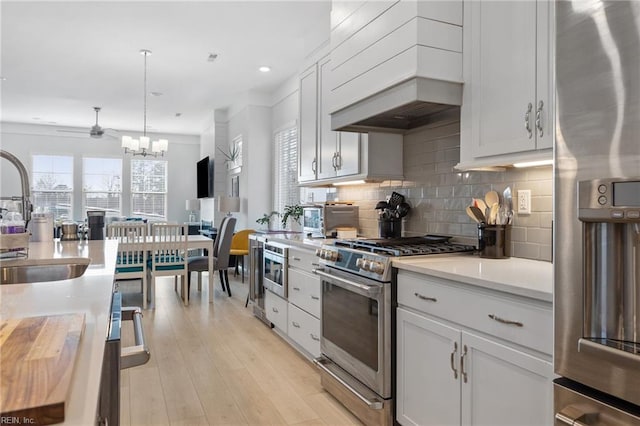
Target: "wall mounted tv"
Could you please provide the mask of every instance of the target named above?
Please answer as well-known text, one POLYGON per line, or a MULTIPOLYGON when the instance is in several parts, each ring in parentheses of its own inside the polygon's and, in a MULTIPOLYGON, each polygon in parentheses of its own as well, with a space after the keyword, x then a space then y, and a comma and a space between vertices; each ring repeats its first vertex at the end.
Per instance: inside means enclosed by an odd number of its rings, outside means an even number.
POLYGON ((212 160, 211 161, 208 156, 197 162, 197 198, 212 198, 214 193, 214 164, 212 160))

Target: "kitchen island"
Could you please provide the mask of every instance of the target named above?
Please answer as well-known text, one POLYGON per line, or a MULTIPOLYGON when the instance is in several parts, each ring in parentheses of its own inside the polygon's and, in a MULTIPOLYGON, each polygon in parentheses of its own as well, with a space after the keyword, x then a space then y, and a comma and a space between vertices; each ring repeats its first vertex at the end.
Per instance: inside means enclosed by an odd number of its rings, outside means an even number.
MULTIPOLYGON (((36 316, 81 313, 85 314, 85 328, 79 344, 65 411, 65 425, 87 425, 96 423, 96 419, 103 355, 108 325, 118 243, 114 240, 96 241, 55 241, 50 242, 30 243, 28 261, 51 259, 60 259, 61 263, 65 258, 85 257, 90 259, 90 263, 84 274, 78 278, 52 282, 41 282, 29 284, 8 284, 0 286, 0 318, 5 319, 22 318, 36 316)), ((26 261, 18 259, 14 260, 2 259, 2 266, 18 265, 26 261)))

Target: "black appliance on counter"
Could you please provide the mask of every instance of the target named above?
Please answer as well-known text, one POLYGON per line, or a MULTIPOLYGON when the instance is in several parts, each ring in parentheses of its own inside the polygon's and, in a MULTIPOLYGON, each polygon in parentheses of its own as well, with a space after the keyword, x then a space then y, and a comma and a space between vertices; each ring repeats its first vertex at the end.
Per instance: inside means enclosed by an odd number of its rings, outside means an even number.
POLYGON ((88 228, 87 239, 90 240, 104 240, 105 216, 105 211, 87 211, 87 224, 88 228))
POLYGON ((331 393, 366 424, 393 425, 394 409, 393 371, 395 364, 395 318, 396 288, 392 274, 392 259, 405 256, 471 253, 476 250, 474 246, 448 242, 451 237, 437 236, 342 240, 336 240, 333 245, 324 245, 316 251, 322 267, 315 271, 321 278, 322 317, 321 332, 321 356, 314 361, 321 371, 322 386, 331 393))

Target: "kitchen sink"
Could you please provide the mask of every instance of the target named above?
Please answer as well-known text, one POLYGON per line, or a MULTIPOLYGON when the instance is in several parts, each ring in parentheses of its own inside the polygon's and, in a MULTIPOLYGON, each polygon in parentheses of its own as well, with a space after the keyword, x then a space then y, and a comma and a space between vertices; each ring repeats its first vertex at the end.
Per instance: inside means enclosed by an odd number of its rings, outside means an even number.
POLYGON ((0 284, 34 283, 39 282, 57 281, 75 278, 82 276, 86 270, 90 263, 90 258, 76 258, 52 259, 23 260, 6 264, 0 263, 0 284))

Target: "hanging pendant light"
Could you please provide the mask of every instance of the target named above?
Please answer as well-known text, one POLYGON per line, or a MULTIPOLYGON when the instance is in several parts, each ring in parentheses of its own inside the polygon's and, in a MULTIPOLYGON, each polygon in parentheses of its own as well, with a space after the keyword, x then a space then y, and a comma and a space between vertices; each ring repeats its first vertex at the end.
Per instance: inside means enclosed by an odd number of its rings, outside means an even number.
POLYGON ((138 139, 126 135, 122 137, 121 145, 124 150, 125 154, 130 154, 134 156, 138 155, 146 157, 147 156, 163 156, 168 149, 168 139, 161 139, 153 141, 146 135, 147 101, 147 57, 153 53, 149 50, 143 48, 139 53, 144 56, 144 104, 143 127, 143 135, 138 139))

